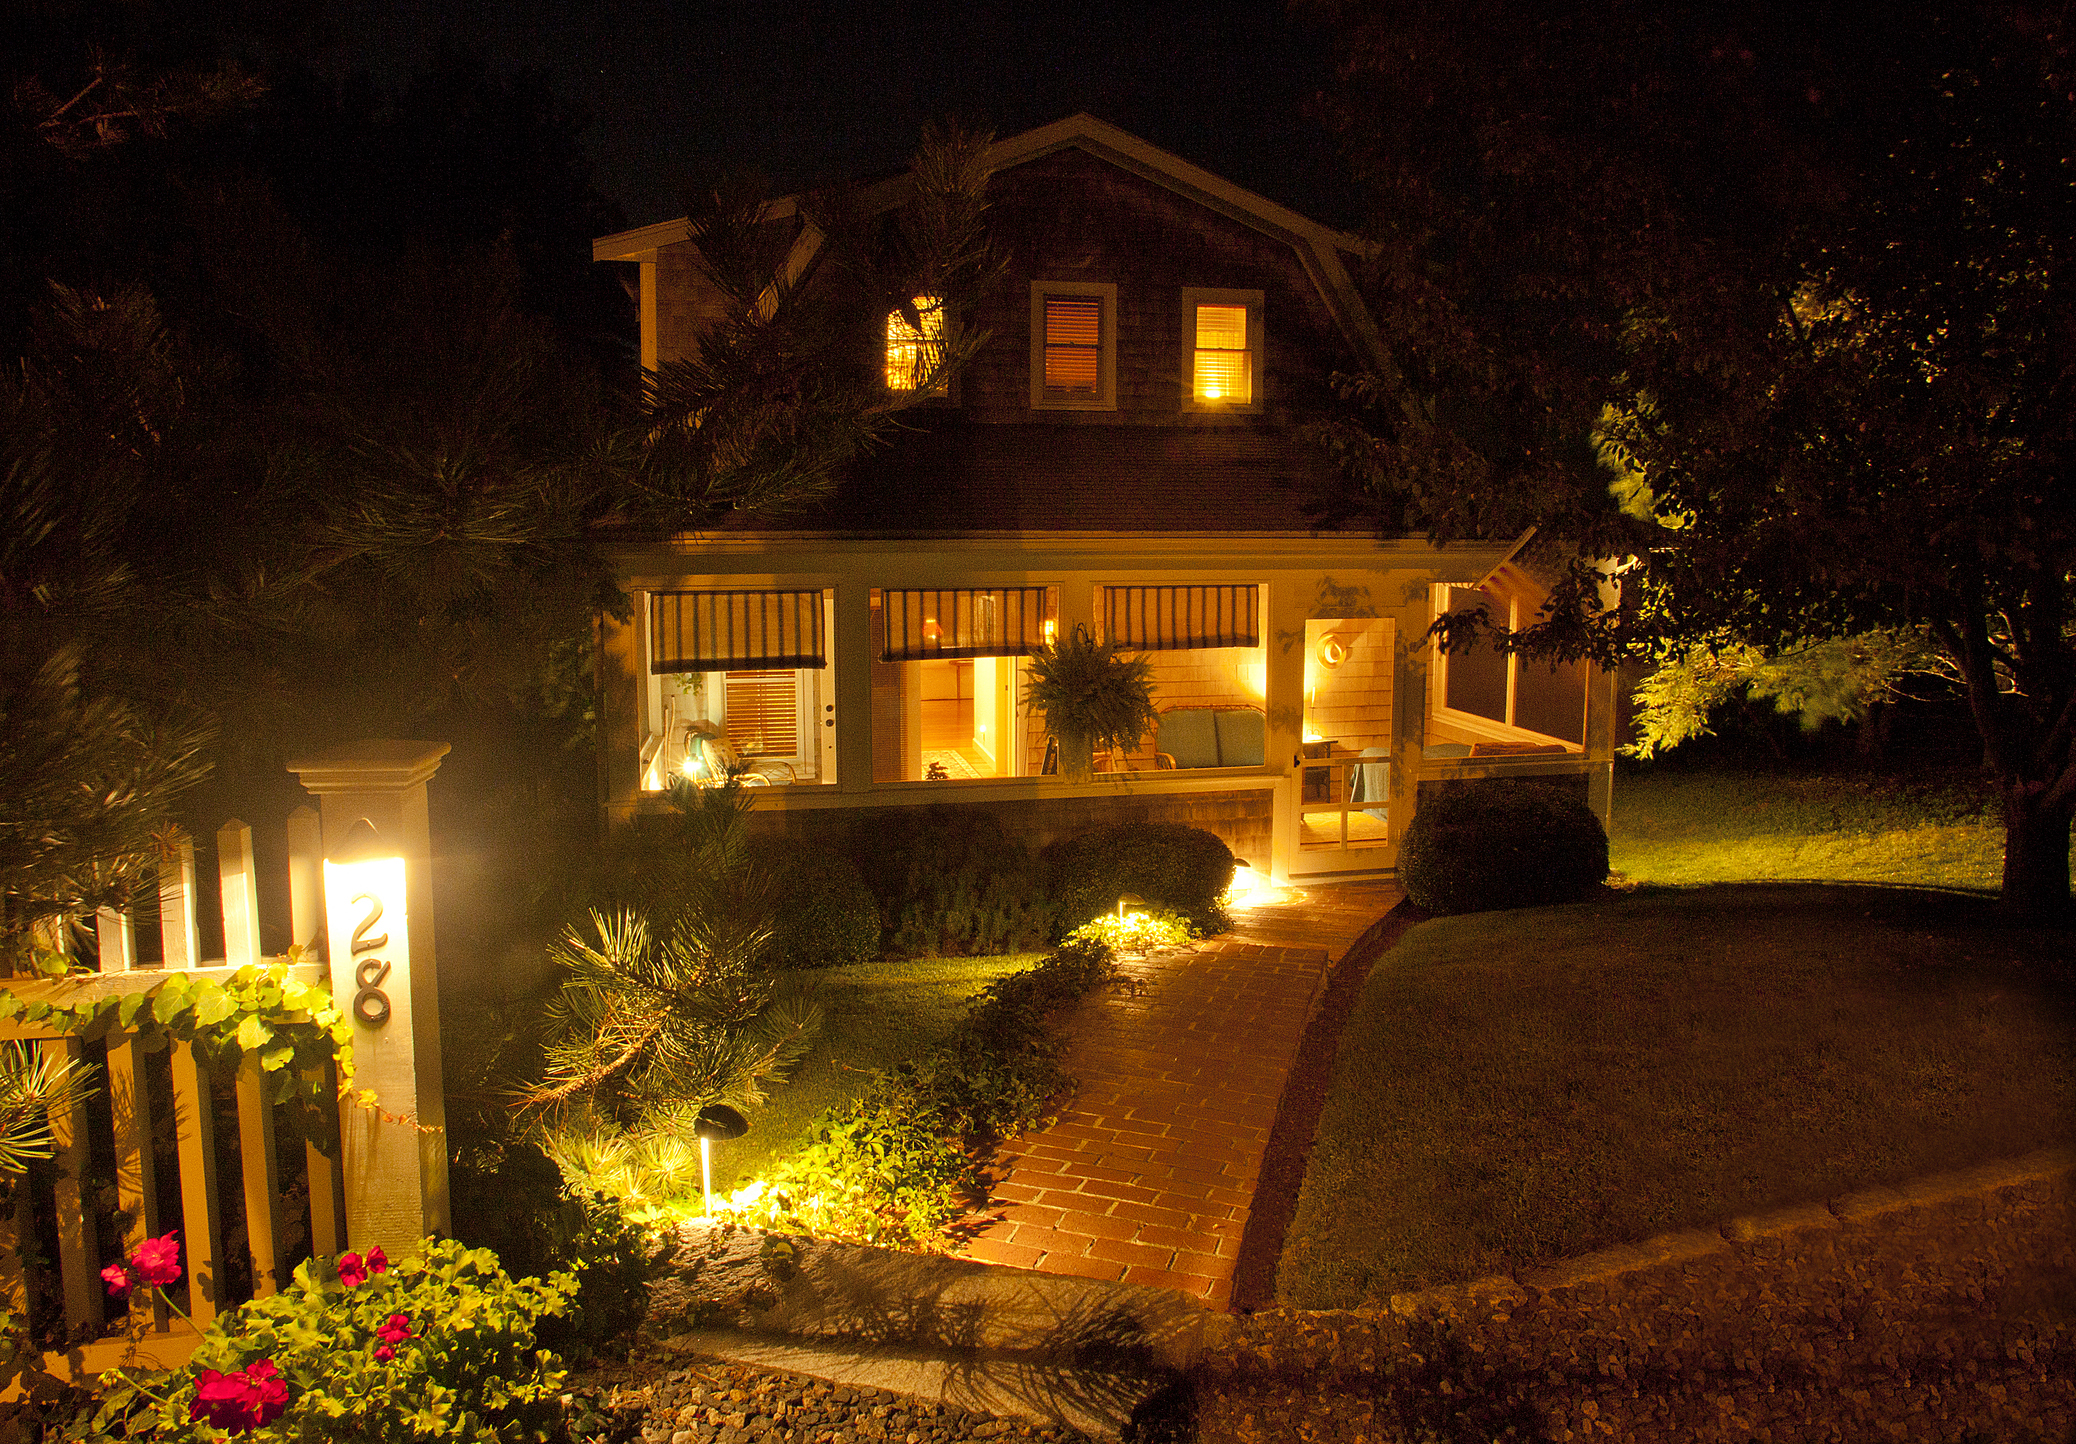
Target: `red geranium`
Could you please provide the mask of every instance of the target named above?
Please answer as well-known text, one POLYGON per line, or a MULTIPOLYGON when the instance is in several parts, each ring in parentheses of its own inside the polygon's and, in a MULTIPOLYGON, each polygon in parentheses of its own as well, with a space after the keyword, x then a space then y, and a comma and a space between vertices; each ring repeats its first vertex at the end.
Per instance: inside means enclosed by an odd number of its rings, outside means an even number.
POLYGON ((161 1237, 146 1240, 137 1247, 130 1262, 135 1266, 137 1280, 148 1286, 164 1287, 177 1281, 181 1276, 177 1238, 179 1230, 175 1229, 161 1237))
POLYGON ((245 1433, 265 1426, 284 1412, 288 1401, 288 1389, 271 1359, 262 1358, 229 1375, 204 1368, 197 1373, 197 1396, 190 1409, 190 1420, 205 1420, 213 1426, 233 1433, 245 1433))
POLYGON ((355 1252, 349 1251, 340 1255, 337 1262, 337 1271, 340 1282, 347 1287, 357 1287, 369 1277, 369 1271, 361 1255, 355 1252))
POLYGON ((368 1250, 365 1257, 365 1261, 370 1273, 377 1275, 387 1272, 389 1263, 384 1250, 377 1244, 368 1250))
POLYGON ((126 1298, 136 1284, 122 1263, 108 1265, 101 1272, 109 1297, 120 1300, 126 1298))

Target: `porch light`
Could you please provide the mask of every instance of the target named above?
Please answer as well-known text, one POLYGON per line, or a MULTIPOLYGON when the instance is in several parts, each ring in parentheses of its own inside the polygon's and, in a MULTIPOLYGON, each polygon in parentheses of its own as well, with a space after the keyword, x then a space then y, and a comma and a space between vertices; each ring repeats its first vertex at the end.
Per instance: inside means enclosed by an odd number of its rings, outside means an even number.
POLYGON ((717 1139, 725 1141, 743 1137, 749 1130, 749 1122, 742 1113, 729 1105, 716 1103, 702 1108, 695 1118, 694 1130, 700 1144, 703 1200, 703 1217, 712 1218, 710 1164, 710 1143, 717 1139))

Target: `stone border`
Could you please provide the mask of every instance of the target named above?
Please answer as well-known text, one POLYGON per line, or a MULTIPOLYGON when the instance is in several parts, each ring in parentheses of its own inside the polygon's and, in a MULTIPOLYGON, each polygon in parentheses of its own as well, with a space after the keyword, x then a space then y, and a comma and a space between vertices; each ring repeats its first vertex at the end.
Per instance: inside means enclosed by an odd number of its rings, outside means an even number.
POLYGON ((1876 1186, 1820 1203, 1795 1204, 1757 1215, 1733 1217, 1713 1231, 1700 1228, 1665 1233, 1635 1244, 1616 1245, 1549 1266, 1391 1296, 1387 1309, 1308 1311, 1272 1307, 1254 1316, 1217 1315, 1206 1320, 1202 1363, 1213 1370, 1262 1368, 1283 1374, 1341 1367, 1348 1357, 1348 1332, 1400 1320, 1437 1320, 1483 1308, 1507 1309, 1536 1295, 1616 1282, 1626 1275, 1668 1264, 1691 1265, 1744 1248, 1764 1252, 1766 1245, 1808 1230, 1834 1230, 1912 1208, 1977 1200, 1986 1205, 1998 1190, 2076 1177, 2076 1146, 2042 1149, 2024 1157, 1931 1175, 1894 1187, 1876 1186), (1251 1338, 1263 1332, 1255 1321, 1310 1324, 1260 1350, 1251 1338))

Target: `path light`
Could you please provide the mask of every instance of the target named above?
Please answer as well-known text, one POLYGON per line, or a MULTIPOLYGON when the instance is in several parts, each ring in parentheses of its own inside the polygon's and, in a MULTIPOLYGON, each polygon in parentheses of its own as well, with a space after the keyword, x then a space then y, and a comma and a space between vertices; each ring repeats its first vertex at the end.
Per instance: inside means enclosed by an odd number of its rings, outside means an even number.
POLYGON ((715 1103, 702 1108, 694 1120, 694 1131, 700 1143, 704 1216, 711 1219, 710 1142, 716 1140, 728 1141, 742 1137, 749 1131, 749 1122, 741 1112, 729 1105, 715 1103))
POLYGON ((1121 925, 1126 917, 1127 905, 1143 908, 1145 904, 1144 899, 1135 894, 1127 893, 1119 897, 1117 916, 1121 925))

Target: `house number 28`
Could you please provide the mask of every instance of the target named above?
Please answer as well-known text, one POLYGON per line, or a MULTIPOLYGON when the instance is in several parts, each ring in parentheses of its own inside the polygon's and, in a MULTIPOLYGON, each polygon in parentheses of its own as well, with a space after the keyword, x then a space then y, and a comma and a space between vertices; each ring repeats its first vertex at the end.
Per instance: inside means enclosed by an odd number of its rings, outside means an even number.
POLYGON ((352 1001, 352 1011, 355 1018, 372 1029, 382 1027, 391 1017, 391 1004, 381 985, 388 977, 393 964, 378 958, 360 958, 360 954, 384 947, 390 941, 386 932, 370 936, 371 930, 383 915, 383 904, 376 895, 364 893, 354 897, 353 904, 368 903, 371 909, 353 931, 350 948, 355 960, 354 978, 358 989, 352 1001))

